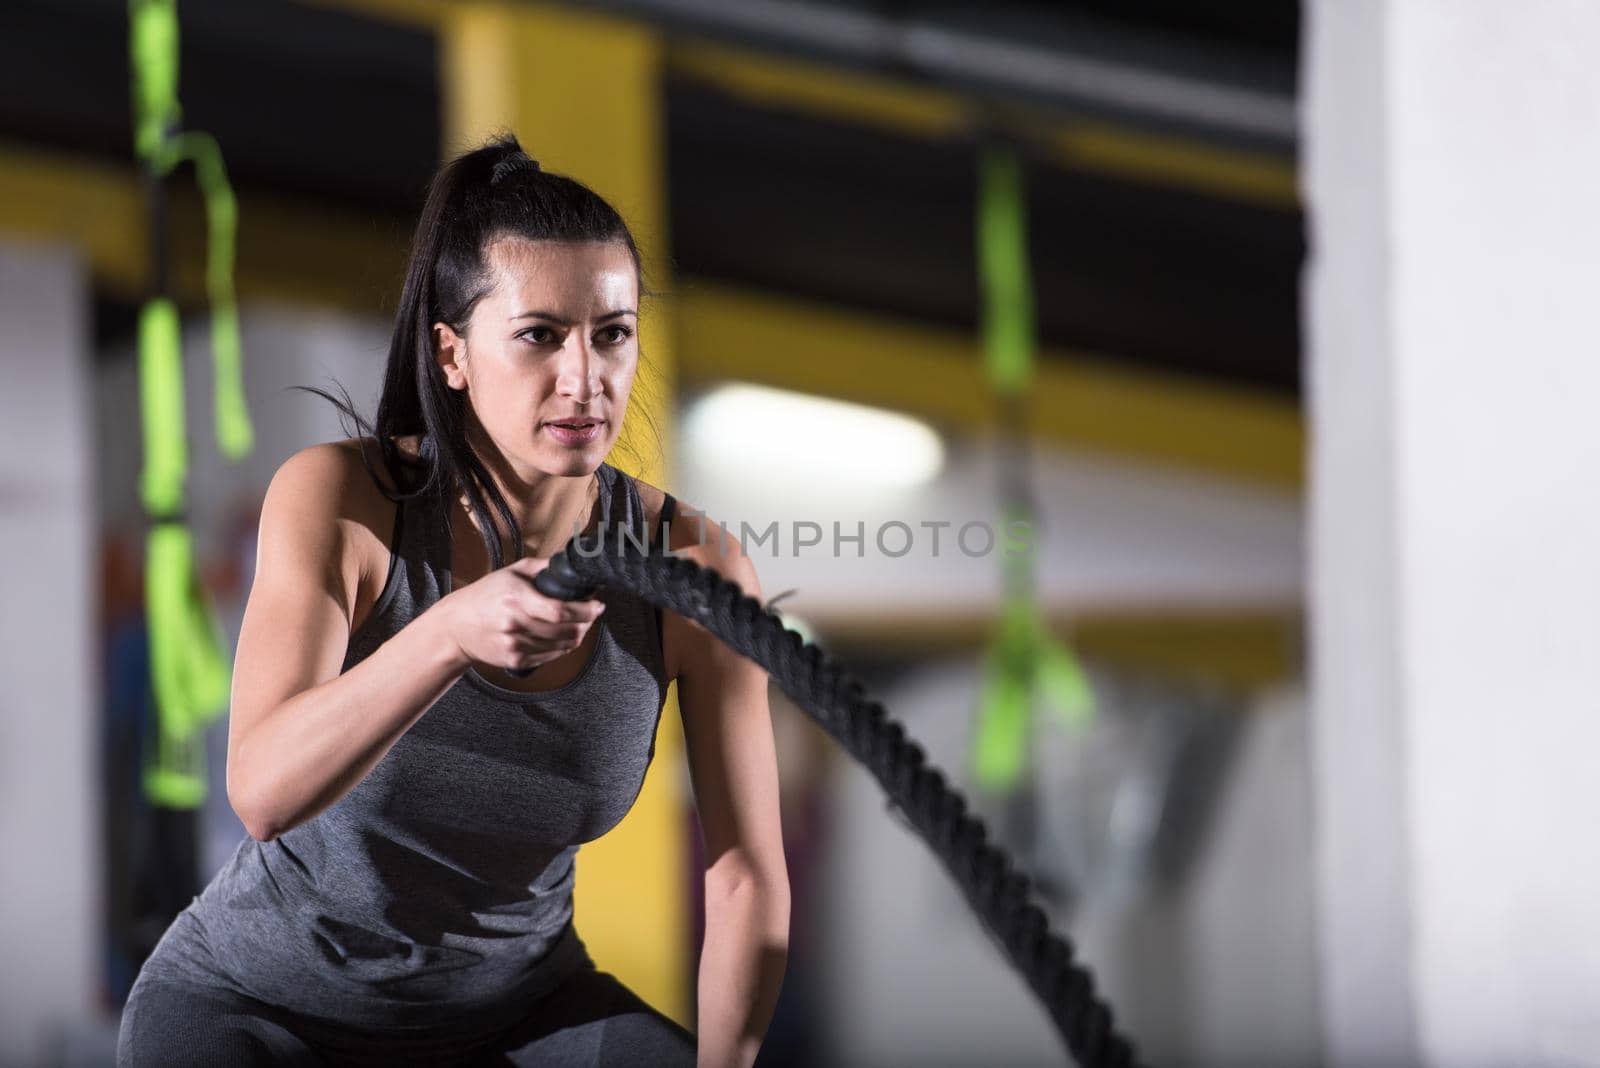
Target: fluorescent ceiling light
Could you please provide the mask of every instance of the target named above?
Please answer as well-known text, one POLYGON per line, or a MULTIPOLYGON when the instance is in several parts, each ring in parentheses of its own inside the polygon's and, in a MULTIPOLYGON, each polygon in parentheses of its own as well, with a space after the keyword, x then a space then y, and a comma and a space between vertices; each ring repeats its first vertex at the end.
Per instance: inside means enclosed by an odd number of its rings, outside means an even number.
POLYGON ((730 384, 716 388, 692 403, 682 422, 689 461, 731 476, 767 481, 781 479, 810 483, 813 487, 903 489, 931 482, 944 467, 944 446, 938 434, 927 424, 897 412, 750 384, 730 384))

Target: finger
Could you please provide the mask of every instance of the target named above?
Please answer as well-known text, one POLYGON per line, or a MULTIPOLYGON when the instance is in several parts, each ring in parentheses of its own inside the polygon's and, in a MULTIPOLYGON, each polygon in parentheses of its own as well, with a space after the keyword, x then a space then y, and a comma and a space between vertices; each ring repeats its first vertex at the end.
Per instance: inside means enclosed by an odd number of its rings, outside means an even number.
POLYGON ((549 563, 549 558, 535 557, 522 557, 506 565, 506 569, 523 578, 531 581, 536 575, 547 568, 549 563))
POLYGON ((525 675, 534 669, 558 659, 566 653, 561 650, 545 650, 521 655, 513 664, 508 665, 508 669, 518 671, 525 675))
POLYGON ((530 664, 535 665, 557 659, 581 646, 581 636, 570 639, 559 640, 529 636, 525 636, 518 641, 512 654, 515 659, 513 664, 530 664))
POLYGON ((548 597, 530 588, 521 602, 523 609, 530 618, 551 621, 593 622, 605 611, 605 603, 597 599, 580 601, 565 601, 548 597))
POLYGON ((571 623, 554 623, 543 621, 532 621, 522 632, 521 636, 526 640, 547 645, 552 644, 576 644, 582 641, 589 628, 589 624, 571 623))
POLYGON ((597 599, 590 599, 581 601, 559 602, 562 607, 563 618, 584 623, 591 623, 599 618, 607 608, 605 602, 597 599))

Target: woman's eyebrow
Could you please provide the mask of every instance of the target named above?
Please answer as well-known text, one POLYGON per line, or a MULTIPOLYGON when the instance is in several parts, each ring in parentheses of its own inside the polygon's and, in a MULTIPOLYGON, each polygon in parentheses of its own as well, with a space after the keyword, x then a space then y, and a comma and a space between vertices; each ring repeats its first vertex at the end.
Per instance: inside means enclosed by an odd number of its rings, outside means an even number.
MULTIPOLYGON (((543 319, 564 327, 570 327, 572 322, 550 312, 533 310, 523 312, 511 317, 512 321, 527 318, 536 318, 543 319)), ((622 308, 607 313, 598 317, 597 321, 602 322, 624 316, 637 314, 635 310, 630 308, 622 308)))

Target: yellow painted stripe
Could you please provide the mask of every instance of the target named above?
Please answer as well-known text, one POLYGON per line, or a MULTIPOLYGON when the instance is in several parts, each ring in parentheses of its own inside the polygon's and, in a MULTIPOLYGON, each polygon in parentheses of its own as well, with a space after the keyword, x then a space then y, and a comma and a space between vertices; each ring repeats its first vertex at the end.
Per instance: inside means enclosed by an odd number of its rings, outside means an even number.
MULTIPOLYGON (((1303 677, 1301 613, 1296 605, 1260 610, 1181 610, 1128 613, 1113 611, 1061 614, 1052 619, 1050 629, 1097 666, 1137 671, 1188 684, 1245 692, 1303 677)), ((907 655, 965 655, 989 646, 997 621, 987 615, 908 615, 889 614, 813 620, 825 645, 847 650, 851 645, 907 655)))
POLYGON ((1145 672, 1192 684, 1223 687, 1235 691, 1250 691, 1303 677, 1300 613, 1289 611, 1278 614, 1254 614, 1223 616, 1183 615, 1168 617, 1092 618, 1075 621, 1069 629, 1068 638, 1075 650, 1087 659, 1103 665, 1145 672))
MULTIPOLYGON (((674 295, 681 328, 679 371, 686 384, 740 379, 881 406, 918 415, 958 432, 982 433, 992 426, 994 411, 975 334, 735 288, 701 279, 683 279, 674 295)), ((1038 362, 1031 402, 1032 431, 1060 443, 1286 486, 1298 486, 1302 480, 1304 439, 1301 416, 1295 403, 1268 394, 1206 383, 1175 375, 1125 369, 1085 353, 1046 351, 1038 362)))

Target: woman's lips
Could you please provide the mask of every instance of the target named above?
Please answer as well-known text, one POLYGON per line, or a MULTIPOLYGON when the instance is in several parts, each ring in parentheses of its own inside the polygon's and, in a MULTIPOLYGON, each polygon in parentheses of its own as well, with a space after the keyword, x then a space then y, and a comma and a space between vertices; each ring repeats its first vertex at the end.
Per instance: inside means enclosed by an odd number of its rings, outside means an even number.
POLYGON ((562 444, 572 446, 583 445, 597 440, 603 424, 599 422, 589 422, 583 425, 548 422, 544 424, 544 430, 562 444))

